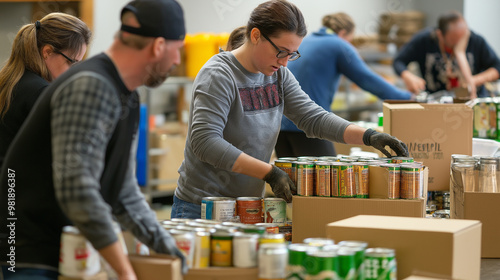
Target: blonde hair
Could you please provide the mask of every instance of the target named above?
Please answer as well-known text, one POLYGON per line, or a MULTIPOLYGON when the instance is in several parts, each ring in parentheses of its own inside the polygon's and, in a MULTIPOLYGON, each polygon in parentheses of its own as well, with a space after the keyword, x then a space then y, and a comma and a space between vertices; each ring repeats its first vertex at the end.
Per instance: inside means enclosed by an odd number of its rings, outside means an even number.
POLYGON ((351 17, 345 13, 341 12, 337 13, 335 13, 327 15, 323 17, 322 22, 323 26, 324 26, 331 29, 336 33, 338 34, 341 30, 345 30, 347 34, 353 32, 355 28, 355 24, 351 17))
POLYGON ((0 71, 0 110, 2 120, 8 110, 12 99, 12 90, 24 74, 25 70, 31 71, 48 81, 52 81, 52 76, 45 63, 42 53, 43 47, 49 45, 55 50, 60 51, 66 51, 70 57, 76 55, 81 51, 83 44, 88 45, 91 37, 91 31, 84 22, 77 18, 68 14, 60 13, 51 13, 44 17, 38 22, 25 25, 19 30, 14 40, 10 57, 5 65, 0 71))

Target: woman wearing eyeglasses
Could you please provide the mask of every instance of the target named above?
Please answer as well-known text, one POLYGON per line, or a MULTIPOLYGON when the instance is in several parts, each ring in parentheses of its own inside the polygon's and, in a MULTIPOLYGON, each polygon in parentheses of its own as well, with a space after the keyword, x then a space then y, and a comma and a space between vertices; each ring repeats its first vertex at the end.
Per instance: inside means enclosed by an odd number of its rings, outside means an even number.
POLYGON ((73 16, 62 13, 51 13, 35 23, 24 25, 19 31, 15 37, 10 57, 5 65, 0 71, 0 166, 1 166, 9 146, 40 95, 50 82, 55 79, 75 63, 82 60, 90 40, 91 32, 84 22, 73 16))
MULTIPOLYGON (((366 65, 350 42, 353 38, 355 27, 355 23, 349 15, 341 12, 327 15, 322 20, 323 27, 304 38, 300 48, 303 58, 295 62, 290 63, 288 67, 310 98, 323 108, 329 111, 339 85, 340 77, 344 75, 365 90, 383 99, 411 99, 411 93, 405 90, 399 89, 387 82, 373 71, 366 65)), ((288 118, 284 116, 276 146, 276 153, 278 157, 298 156, 302 155, 319 156, 335 156, 336 152, 331 141, 310 138, 288 118)))
POLYGON ((283 113, 292 120, 311 137, 316 137, 341 142, 371 145, 380 149, 388 145, 400 155, 407 155, 406 146, 394 137, 356 126, 326 111, 312 101, 286 67, 289 60, 301 59, 298 49, 306 30, 303 16, 296 6, 287 1, 273 0, 261 4, 253 11, 247 24, 245 44, 230 52, 222 52, 211 58, 201 69, 194 82, 188 134, 186 144, 184 161, 179 169, 180 176, 174 198, 172 217, 189 218, 199 218, 201 213, 201 201, 203 197, 224 197, 263 196, 265 182, 269 183, 275 195, 290 202, 295 187, 286 173, 268 163, 278 135, 283 113))

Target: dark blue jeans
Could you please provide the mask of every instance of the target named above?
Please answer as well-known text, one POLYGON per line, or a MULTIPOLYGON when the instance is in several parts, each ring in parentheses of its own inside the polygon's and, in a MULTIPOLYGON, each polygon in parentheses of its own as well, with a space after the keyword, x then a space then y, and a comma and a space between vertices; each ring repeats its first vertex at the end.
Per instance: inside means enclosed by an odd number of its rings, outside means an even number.
POLYGON ((201 218, 201 205, 196 204, 188 202, 185 201, 178 198, 174 195, 172 210, 171 214, 171 218, 180 218, 197 219, 201 218))
POLYGON ((32 280, 57 280, 59 273, 55 271, 43 269, 31 268, 22 268, 16 267, 14 272, 8 270, 9 267, 2 265, 2 272, 0 275, 0 280, 23 280, 27 279, 32 280))

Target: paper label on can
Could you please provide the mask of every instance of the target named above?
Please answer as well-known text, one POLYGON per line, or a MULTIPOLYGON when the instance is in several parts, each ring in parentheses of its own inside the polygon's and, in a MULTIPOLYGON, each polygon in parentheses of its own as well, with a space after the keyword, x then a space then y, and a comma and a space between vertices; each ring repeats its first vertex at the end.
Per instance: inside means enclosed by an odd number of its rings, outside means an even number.
POLYGON ((218 202, 213 202, 213 219, 211 220, 222 221, 230 221, 233 219, 235 210, 235 201, 216 201, 218 202))
POLYGON ((100 257, 98 253, 86 239, 82 235, 68 234, 63 233, 61 236, 61 242, 60 259, 59 270, 61 274, 69 277, 73 277, 77 278, 94 275, 100 270, 100 257))
POLYGON ((211 245, 211 265, 214 266, 231 266, 232 264, 232 241, 230 240, 212 240, 211 245))
POLYGON ((267 223, 274 223, 283 225, 286 221, 286 202, 283 200, 264 200, 264 222, 267 223))
POLYGON ((206 202, 203 201, 201 205, 201 219, 207 219, 206 212, 207 214, 207 207, 206 202))
POLYGON ((286 274, 286 269, 288 261, 288 254, 286 253, 284 254, 272 254, 268 255, 264 254, 259 254, 259 278, 264 279, 280 279, 285 278, 286 274))

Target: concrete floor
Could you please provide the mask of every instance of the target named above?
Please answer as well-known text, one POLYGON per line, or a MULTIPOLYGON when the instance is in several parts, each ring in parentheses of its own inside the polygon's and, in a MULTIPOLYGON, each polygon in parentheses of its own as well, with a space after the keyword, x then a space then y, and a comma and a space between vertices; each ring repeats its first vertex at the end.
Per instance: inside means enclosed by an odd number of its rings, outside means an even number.
POLYGON ((500 259, 482 259, 481 262, 481 280, 487 280, 500 279, 500 259))

